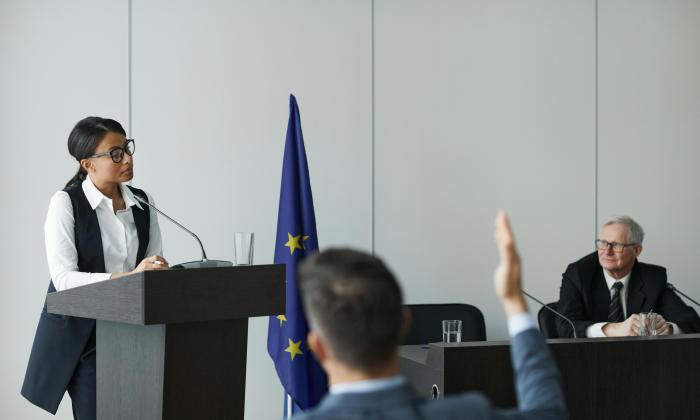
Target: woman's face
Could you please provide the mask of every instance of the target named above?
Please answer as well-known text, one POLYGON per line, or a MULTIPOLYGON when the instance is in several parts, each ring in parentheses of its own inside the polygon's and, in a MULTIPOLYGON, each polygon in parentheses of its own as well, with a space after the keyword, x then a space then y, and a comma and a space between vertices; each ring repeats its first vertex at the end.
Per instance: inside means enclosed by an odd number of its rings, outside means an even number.
MULTIPOLYGON (((124 152, 121 162, 115 163, 109 154, 98 157, 85 159, 84 166, 95 183, 121 183, 129 181, 133 178, 133 157, 124 152)), ((95 152, 96 155, 106 153, 116 149, 124 148, 126 144, 126 139, 124 135, 116 132, 109 132, 104 137, 98 146, 95 152)))

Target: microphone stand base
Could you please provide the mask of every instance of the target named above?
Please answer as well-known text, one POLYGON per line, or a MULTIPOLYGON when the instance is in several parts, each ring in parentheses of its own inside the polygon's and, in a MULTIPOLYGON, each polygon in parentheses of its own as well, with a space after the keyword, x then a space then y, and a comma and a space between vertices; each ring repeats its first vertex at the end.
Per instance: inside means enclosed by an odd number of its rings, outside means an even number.
POLYGON ((183 263, 178 264, 169 268, 174 269, 184 269, 203 268, 207 268, 228 267, 233 266, 232 262, 228 261, 218 260, 209 260, 203 261, 195 261, 183 263))

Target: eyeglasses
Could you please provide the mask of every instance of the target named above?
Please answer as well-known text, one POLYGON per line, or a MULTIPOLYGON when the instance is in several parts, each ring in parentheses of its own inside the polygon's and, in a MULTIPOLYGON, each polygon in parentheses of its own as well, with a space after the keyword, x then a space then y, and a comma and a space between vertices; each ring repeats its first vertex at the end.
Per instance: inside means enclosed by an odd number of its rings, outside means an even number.
POLYGON ((635 243, 626 244, 614 242, 610 242, 603 240, 597 239, 595 242, 596 248, 599 250, 606 250, 610 248, 616 253, 622 253, 625 247, 639 245, 635 243))
POLYGON ((131 156, 134 154, 135 148, 135 144, 134 139, 127 139, 127 140, 124 146, 120 148, 112 148, 110 151, 96 154, 90 156, 87 158, 97 158, 105 156, 110 156, 114 163, 120 163, 123 159, 125 153, 131 156))

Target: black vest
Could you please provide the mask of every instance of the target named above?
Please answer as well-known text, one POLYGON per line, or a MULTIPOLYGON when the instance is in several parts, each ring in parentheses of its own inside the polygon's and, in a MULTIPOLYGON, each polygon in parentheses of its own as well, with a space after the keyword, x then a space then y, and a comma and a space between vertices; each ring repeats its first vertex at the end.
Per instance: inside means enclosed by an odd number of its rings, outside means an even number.
MULTIPOLYGON (((92 319, 58 315, 48 313, 45 302, 38 324, 21 393, 24 397, 37 406, 55 414, 83 353, 87 346, 95 345, 91 341, 96 321, 92 319)), ((74 218, 75 243, 78 256, 78 268, 80 272, 106 273, 100 229, 96 213, 92 208, 80 184, 65 188, 71 200, 74 218)), ((135 206, 131 206, 139 241, 136 264, 144 258, 149 241, 150 213, 148 208, 142 210, 135 206)), ((147 195, 141 190, 131 187, 127 187, 136 195, 147 201, 147 195)), ((52 281, 50 281, 48 293, 56 291, 52 281)))

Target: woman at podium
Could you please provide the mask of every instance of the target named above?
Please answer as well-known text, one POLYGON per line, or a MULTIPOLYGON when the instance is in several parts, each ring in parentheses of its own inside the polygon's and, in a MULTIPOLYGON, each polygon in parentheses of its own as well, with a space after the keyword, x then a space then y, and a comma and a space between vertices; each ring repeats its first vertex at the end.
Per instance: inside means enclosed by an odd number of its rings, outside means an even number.
MULTIPOLYGON (((68 151, 79 163, 77 173, 69 180, 64 189, 55 193, 51 198, 45 223, 45 245, 51 279, 48 292, 54 292, 120 277, 145 270, 164 270, 170 267, 162 255, 162 240, 156 214, 133 197, 138 196, 153 203, 153 198, 142 190, 123 184, 133 179, 135 143, 133 139, 127 139, 125 130, 118 121, 97 117, 87 117, 76 124, 68 138, 68 151)), ((21 393, 32 403, 54 414, 67 390, 71 398, 74 418, 81 420, 96 420, 96 359, 95 320, 47 313, 45 303, 38 325, 21 393)))

